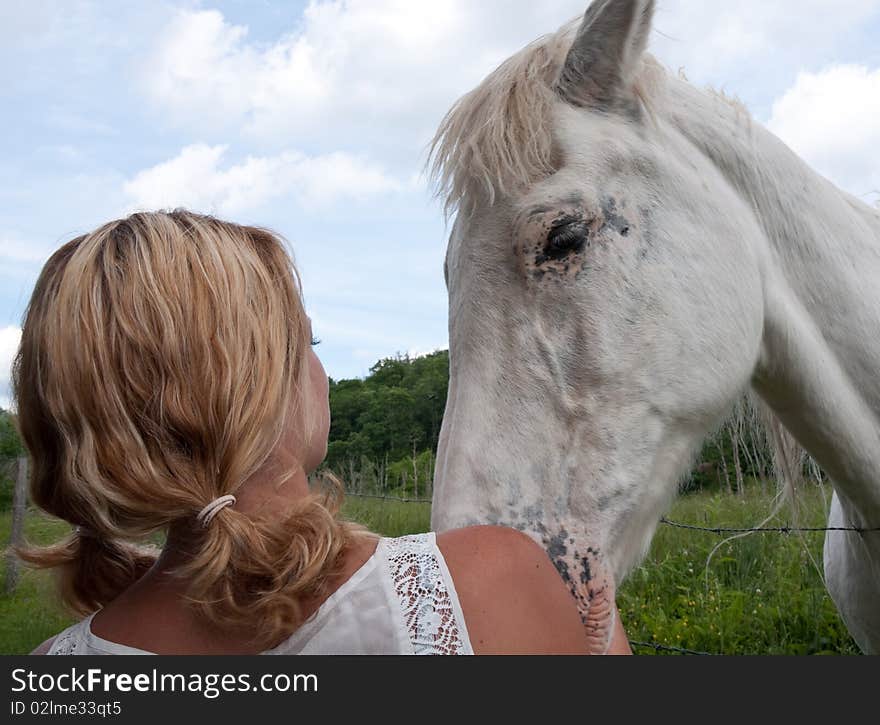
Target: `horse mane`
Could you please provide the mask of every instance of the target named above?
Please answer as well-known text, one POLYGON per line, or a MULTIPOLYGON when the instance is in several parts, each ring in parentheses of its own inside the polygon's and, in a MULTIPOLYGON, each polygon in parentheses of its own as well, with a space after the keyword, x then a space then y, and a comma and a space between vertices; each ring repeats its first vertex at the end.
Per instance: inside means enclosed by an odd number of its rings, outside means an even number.
MULTIPOLYGON (((551 107, 558 99, 555 84, 580 22, 578 18, 564 25, 559 31, 539 38, 506 60, 474 89, 459 99, 444 117, 430 145, 431 176, 437 195, 443 199, 447 216, 459 209, 466 197, 483 193, 491 204, 498 193, 526 187, 551 174, 559 168, 553 144, 551 107)), ((657 84, 658 68, 665 76, 665 69, 651 56, 646 54, 643 71, 636 80, 634 88, 638 99, 650 110, 649 100, 657 84)))

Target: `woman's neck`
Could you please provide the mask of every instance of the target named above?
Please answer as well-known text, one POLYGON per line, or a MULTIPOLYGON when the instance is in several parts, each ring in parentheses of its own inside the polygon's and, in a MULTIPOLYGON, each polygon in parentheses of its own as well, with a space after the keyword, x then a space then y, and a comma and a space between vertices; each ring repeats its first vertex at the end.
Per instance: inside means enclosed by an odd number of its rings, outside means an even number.
MULTIPOLYGON (((152 568, 139 580, 108 605, 98 612, 92 622, 93 633, 105 639, 152 652, 169 653, 254 653, 266 648, 255 643, 257 633, 244 628, 237 631, 219 630, 201 617, 187 602, 188 582, 174 572, 188 560, 193 542, 194 519, 171 525, 161 554, 152 568)), ((308 480, 305 472, 300 466, 287 481, 277 487, 271 471, 259 472, 246 481, 235 493, 236 499, 234 506, 238 512, 254 517, 280 517, 292 505, 309 494, 308 480)), ((329 590, 335 590, 345 579, 350 566, 362 564, 373 552, 359 547, 347 555, 341 581, 329 583, 329 590)), ((316 610, 326 595, 303 602, 303 615, 307 616, 316 610)))

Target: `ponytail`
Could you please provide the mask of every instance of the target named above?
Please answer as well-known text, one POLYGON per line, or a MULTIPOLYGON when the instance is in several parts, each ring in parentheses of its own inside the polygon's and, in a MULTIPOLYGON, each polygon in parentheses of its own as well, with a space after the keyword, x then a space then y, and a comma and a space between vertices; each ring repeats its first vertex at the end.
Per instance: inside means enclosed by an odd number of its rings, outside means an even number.
POLYGON ((192 555, 174 573, 189 582, 188 598, 207 620, 222 628, 247 626, 259 632, 259 644, 264 647, 273 646, 302 622, 301 603, 303 599, 320 595, 329 579, 340 571, 346 550, 357 539, 374 536, 363 527, 340 519, 337 515, 341 498, 336 490, 311 494, 294 502, 284 514, 266 518, 252 518, 230 506, 221 510, 203 532, 192 555))

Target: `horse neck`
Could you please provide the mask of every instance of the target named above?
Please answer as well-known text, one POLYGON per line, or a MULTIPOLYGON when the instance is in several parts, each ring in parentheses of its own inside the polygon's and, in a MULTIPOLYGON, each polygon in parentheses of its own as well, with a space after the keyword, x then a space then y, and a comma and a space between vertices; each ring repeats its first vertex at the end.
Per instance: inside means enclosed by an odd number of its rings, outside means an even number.
POLYGON ((751 209, 763 233, 756 255, 761 261, 765 307, 763 350, 752 381, 755 389, 797 439, 829 473, 852 518, 880 516, 880 375, 880 354, 880 212, 841 191, 810 168, 774 136, 752 121, 744 111, 716 96, 698 91, 685 83, 672 82, 672 125, 708 157, 751 209))

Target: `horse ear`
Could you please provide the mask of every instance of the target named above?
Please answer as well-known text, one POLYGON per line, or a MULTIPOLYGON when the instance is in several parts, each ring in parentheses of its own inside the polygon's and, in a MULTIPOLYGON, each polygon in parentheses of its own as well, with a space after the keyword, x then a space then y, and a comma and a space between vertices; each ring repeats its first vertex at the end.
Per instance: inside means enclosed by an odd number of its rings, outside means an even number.
POLYGON ((561 71, 557 84, 557 90, 566 101, 576 106, 611 105, 621 92, 630 87, 648 41, 655 4, 654 0, 594 0, 586 12, 561 71))

